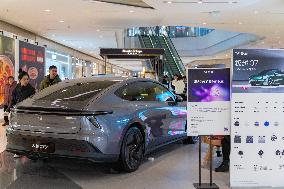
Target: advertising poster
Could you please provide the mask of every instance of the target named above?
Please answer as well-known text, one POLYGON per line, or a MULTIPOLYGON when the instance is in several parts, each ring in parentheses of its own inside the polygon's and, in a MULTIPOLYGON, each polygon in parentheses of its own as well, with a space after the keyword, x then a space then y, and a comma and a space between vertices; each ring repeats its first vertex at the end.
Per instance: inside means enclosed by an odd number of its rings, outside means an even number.
POLYGON ((233 72, 232 79, 232 96, 231 129, 231 142, 230 171, 231 187, 284 187, 284 107, 284 100, 283 96, 284 88, 284 50, 252 49, 234 49, 232 63, 233 72))
POLYGON ((230 131, 230 70, 227 68, 223 69, 211 68, 196 68, 187 70, 188 86, 188 96, 187 109, 188 113, 187 117, 187 126, 188 136, 207 135, 229 135, 230 131))
POLYGON ((39 89, 40 83, 43 79, 44 77, 45 53, 45 49, 46 48, 31 44, 21 41, 19 41, 19 68, 28 73, 30 77, 30 84, 37 89, 39 89))
POLYGON ((6 84, 8 76, 14 76, 15 72, 15 43, 14 39, 8 37, 2 36, 0 36, 0 107, 3 105, 4 101, 4 88, 6 84))

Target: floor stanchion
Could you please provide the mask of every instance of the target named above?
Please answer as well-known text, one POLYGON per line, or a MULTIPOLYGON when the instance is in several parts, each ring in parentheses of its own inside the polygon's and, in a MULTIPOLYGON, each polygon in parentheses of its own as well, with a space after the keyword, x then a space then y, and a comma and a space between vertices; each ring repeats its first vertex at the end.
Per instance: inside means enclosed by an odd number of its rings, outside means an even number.
POLYGON ((219 189, 219 188, 214 182, 213 184, 212 172, 212 168, 213 164, 212 159, 212 137, 211 135, 209 141, 210 155, 210 183, 202 183, 202 181, 201 176, 202 178, 201 169, 201 158, 202 160, 201 154, 201 150, 202 146, 201 145, 202 141, 201 140, 201 136, 199 136, 199 183, 195 183, 193 184, 196 189, 219 189))

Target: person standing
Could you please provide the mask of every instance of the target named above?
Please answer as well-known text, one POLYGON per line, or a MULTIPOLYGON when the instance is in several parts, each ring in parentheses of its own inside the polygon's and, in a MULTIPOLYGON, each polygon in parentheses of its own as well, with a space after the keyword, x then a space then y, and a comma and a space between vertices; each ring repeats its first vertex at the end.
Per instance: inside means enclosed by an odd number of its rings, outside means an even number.
POLYGON ((53 65, 49 67, 49 75, 45 76, 45 77, 41 83, 40 86, 40 90, 42 90, 50 86, 58 83, 61 82, 61 78, 60 80, 58 73, 57 75, 57 67, 53 65))
POLYGON ((18 76, 19 82, 14 90, 12 94, 12 101, 10 105, 9 104, 9 109, 13 106, 20 102, 21 102, 31 96, 35 94, 35 90, 29 83, 29 77, 28 73, 23 71, 24 72, 19 73, 19 78, 18 76))
POLYGON ((220 166, 215 169, 215 172, 228 172, 229 170, 230 154, 231 147, 230 140, 230 135, 225 135, 221 142, 222 146, 223 161, 222 162, 220 166))
POLYGON ((12 93, 14 90, 17 84, 16 81, 15 81, 13 76, 9 76, 8 79, 8 83, 5 85, 4 90, 4 121, 5 121, 3 125, 1 126, 5 126, 9 124, 8 114, 9 112, 7 111, 9 106, 12 102, 12 93))
POLYGON ((174 75, 174 80, 172 82, 172 86, 174 87, 174 91, 176 95, 179 95, 183 97, 184 100, 185 98, 184 92, 185 86, 185 84, 182 77, 177 75, 174 75))

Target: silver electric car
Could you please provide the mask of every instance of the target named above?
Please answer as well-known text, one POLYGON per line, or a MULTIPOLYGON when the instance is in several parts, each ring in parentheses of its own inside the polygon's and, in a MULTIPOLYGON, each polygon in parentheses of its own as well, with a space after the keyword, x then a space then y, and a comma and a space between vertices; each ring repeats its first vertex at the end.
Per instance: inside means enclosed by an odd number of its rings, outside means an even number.
POLYGON ((7 129, 7 136, 8 140, 7 151, 17 154, 24 155, 31 159, 59 157, 87 159, 92 161, 101 162, 118 162, 122 169, 127 172, 135 171, 139 166, 145 154, 161 146, 178 140, 182 140, 186 143, 194 143, 197 138, 191 138, 186 136, 186 102, 182 102, 182 98, 175 95, 161 84, 155 81, 149 79, 105 78, 84 78, 64 81, 41 91, 30 98, 16 105, 11 113, 10 125, 7 129))

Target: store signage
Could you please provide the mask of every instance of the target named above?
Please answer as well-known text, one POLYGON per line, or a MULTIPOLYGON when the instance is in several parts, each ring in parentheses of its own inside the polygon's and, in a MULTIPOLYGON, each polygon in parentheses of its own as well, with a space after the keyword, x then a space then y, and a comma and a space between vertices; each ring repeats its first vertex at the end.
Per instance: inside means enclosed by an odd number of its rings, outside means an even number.
POLYGON ((144 52, 142 50, 134 49, 124 49, 123 48, 122 53, 125 53, 129 55, 136 55, 141 54, 144 52))
POLYGON ((188 110, 187 121, 188 127, 188 136, 207 135, 228 135, 230 132, 229 128, 230 126, 230 69, 203 68, 194 68, 187 70, 188 77, 188 100, 187 104, 188 110))
POLYGON ((0 36, 0 107, 3 105, 4 101, 4 88, 7 82, 9 76, 15 76, 15 43, 14 39, 8 37, 2 36, 0 36))
POLYGON ((284 131, 283 106, 284 102, 283 98, 284 88, 284 50, 250 49, 234 49, 232 63, 233 72, 232 79, 232 99, 231 122, 231 145, 230 168, 230 179, 231 187, 284 187, 284 131))
POLYGON ((35 45, 21 41, 19 41, 19 66, 22 70, 27 72, 29 74, 30 78, 30 84, 37 89, 38 89, 41 81, 43 80, 44 76, 45 56, 45 49, 46 48, 35 45))
POLYGON ((151 48, 133 49, 129 49, 111 48, 101 48, 100 50, 100 54, 102 57, 106 57, 111 59, 115 58, 132 59, 130 58, 145 59, 159 57, 159 56, 164 54, 164 49, 156 48, 151 48))

